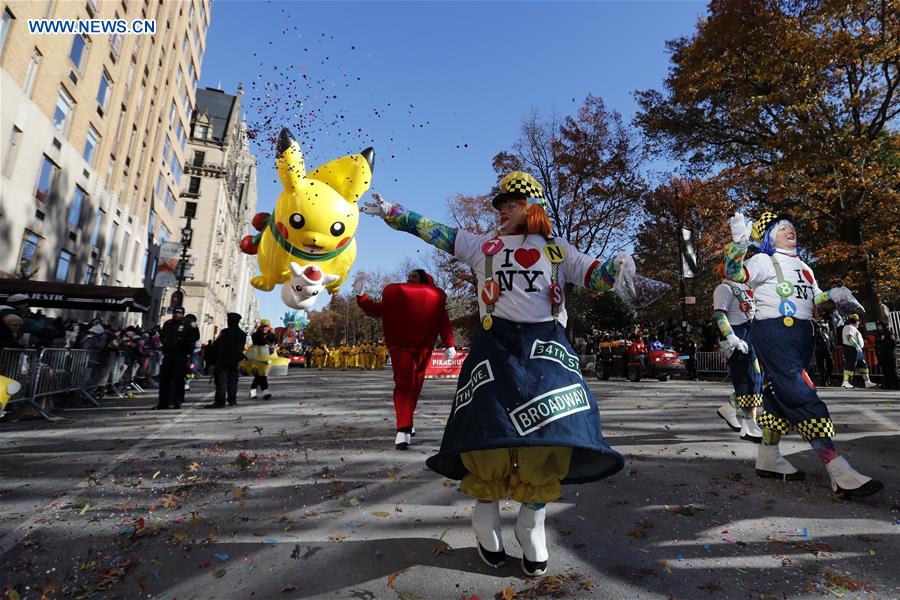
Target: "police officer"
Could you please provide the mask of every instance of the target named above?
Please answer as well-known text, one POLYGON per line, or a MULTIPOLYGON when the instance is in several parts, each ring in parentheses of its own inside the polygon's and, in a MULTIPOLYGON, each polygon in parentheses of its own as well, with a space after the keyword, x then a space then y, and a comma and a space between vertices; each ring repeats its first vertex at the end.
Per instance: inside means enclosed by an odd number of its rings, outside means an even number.
POLYGON ((244 356, 243 352, 246 341, 246 333, 238 327, 242 317, 236 313, 228 313, 227 318, 228 326, 219 335, 208 350, 208 359, 214 366, 213 374, 216 388, 214 402, 203 407, 207 409, 225 408, 226 400, 229 406, 237 406, 236 400, 239 374, 238 365, 244 356))
POLYGON ((193 351, 195 342, 199 339, 199 330, 188 323, 184 318, 185 311, 183 307, 174 307, 173 312, 173 317, 164 324, 160 336, 163 358, 159 374, 159 399, 155 410, 165 410, 170 408, 179 409, 183 401, 188 357, 193 351))

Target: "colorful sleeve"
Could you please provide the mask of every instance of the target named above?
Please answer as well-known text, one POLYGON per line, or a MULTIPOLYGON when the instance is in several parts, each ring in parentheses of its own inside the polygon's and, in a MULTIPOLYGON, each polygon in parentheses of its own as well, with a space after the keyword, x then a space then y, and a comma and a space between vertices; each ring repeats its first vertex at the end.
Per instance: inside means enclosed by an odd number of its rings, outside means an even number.
POLYGON ((713 314, 713 318, 717 325, 723 337, 727 337, 734 333, 731 325, 727 317, 726 313, 716 310, 713 314))
POLYGON ((819 305, 831 299, 830 291, 819 291, 819 293, 814 296, 814 304, 819 305))
POLYGON ((443 251, 453 254, 457 230, 448 226, 438 223, 423 215, 407 209, 396 203, 384 219, 387 224, 394 229, 415 235, 426 242, 443 251))
POLYGON ((748 274, 744 266, 744 260, 748 247, 748 242, 732 242, 726 246, 725 271, 726 277, 736 282, 746 282, 749 278, 748 274))
POLYGON ((604 262, 597 260, 593 261, 586 274, 584 284, 586 288, 596 291, 607 291, 613 289, 617 271, 613 257, 604 262))

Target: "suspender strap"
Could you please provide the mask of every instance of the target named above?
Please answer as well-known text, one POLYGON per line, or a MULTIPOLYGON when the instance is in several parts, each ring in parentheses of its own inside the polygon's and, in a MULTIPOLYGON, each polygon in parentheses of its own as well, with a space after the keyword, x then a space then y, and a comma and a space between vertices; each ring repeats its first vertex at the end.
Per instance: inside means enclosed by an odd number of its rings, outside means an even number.
POLYGON ((771 260, 776 273, 776 277, 779 283, 784 282, 785 280, 782 269, 778 261, 776 260, 774 255, 770 255, 770 260, 771 260))
MULTIPOLYGON (((493 278, 493 255, 489 254, 485 254, 484 273, 484 277, 485 283, 493 278)), ((494 303, 490 304, 486 304, 485 309, 487 315, 491 315, 494 311, 494 303)))

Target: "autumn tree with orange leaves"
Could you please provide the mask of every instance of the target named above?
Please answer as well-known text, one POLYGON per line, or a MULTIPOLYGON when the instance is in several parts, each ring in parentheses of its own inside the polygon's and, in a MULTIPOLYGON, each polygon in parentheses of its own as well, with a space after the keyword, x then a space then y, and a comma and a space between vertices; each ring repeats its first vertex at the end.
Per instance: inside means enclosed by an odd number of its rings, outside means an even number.
POLYGON ((900 135, 897 128, 900 111, 900 12, 896 0, 715 0, 694 35, 670 41, 671 67, 663 91, 649 90, 636 93, 640 108, 636 121, 659 152, 686 160, 690 167, 714 173, 725 166, 751 194, 743 204, 757 214, 764 208, 792 214, 799 227, 800 242, 812 255, 819 280, 840 276, 856 291, 872 315, 878 300, 900 301, 900 135))

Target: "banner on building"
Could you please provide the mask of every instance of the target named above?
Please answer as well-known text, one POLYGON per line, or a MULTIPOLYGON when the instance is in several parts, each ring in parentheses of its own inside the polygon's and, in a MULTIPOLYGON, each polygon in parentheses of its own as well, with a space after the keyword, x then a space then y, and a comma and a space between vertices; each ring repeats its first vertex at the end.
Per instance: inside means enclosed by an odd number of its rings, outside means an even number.
POLYGON ((183 248, 180 242, 165 242, 160 247, 156 276, 154 282, 154 287, 177 287, 177 271, 183 248))
POLYGON ((435 350, 432 354, 429 364, 426 368, 425 375, 425 379, 448 378, 455 378, 459 376, 462 365, 468 354, 468 349, 457 350, 456 354, 450 361, 444 360, 443 350, 435 350))

